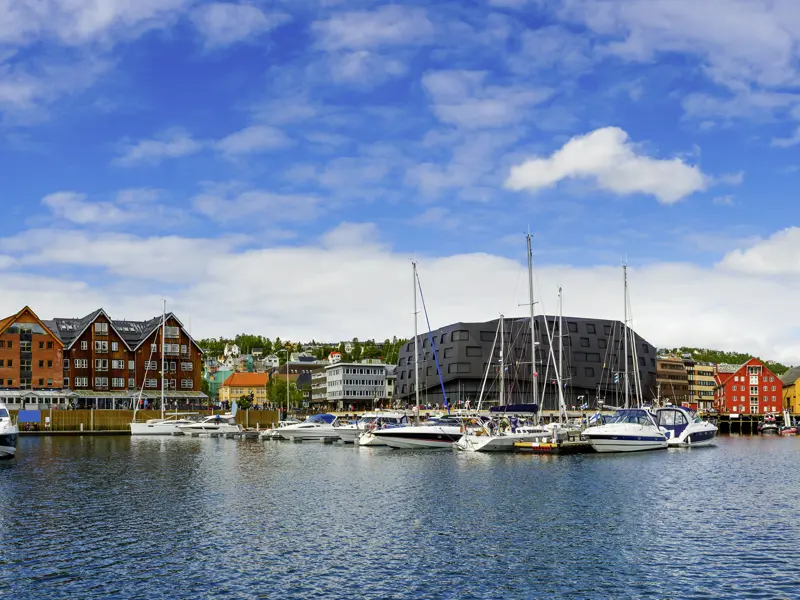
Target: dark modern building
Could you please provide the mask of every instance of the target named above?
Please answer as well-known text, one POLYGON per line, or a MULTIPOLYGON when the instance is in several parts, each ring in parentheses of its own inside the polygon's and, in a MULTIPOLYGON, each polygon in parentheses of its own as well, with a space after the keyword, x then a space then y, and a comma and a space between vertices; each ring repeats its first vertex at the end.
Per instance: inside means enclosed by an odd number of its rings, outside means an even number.
MULTIPOLYGON (((567 407, 586 405, 594 408, 600 400, 607 405, 621 406, 624 402, 624 328, 620 321, 571 317, 562 317, 563 333, 559 333, 557 316, 538 316, 535 320, 536 361, 535 368, 540 406, 545 410, 558 409, 558 386, 556 380, 560 338, 563 344, 562 369, 567 407)), ((500 352, 499 319, 481 323, 455 323, 426 334, 419 335, 420 379, 420 401, 424 404, 443 405, 442 386, 451 406, 464 405, 468 399, 475 408, 485 378, 484 405, 497 405, 500 400, 500 352)), ((528 403, 534 401, 529 318, 504 318, 505 404, 528 403)), ((633 390, 633 367, 635 358, 641 378, 641 388, 645 400, 653 399, 656 388, 656 348, 633 332, 628 344, 629 379, 633 390)), ((399 353, 395 397, 397 402, 414 404, 414 342, 412 338, 399 353)))

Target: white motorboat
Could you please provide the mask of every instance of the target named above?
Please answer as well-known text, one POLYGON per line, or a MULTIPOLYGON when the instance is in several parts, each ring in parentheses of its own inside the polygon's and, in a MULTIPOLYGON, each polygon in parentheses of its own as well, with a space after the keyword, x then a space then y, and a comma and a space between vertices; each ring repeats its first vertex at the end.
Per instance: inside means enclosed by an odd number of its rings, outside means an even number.
POLYGON ((180 435, 184 432, 180 431, 180 426, 193 424, 198 422, 198 418, 190 419, 185 417, 199 414, 197 413, 175 413, 164 418, 152 419, 142 422, 132 422, 129 424, 131 431, 131 435, 180 435))
POLYGON ((771 414, 766 414, 762 422, 758 426, 758 430, 762 435, 773 434, 778 434, 780 430, 775 416, 771 414))
POLYGON ((265 439, 278 440, 286 439, 281 435, 281 431, 284 427, 295 425, 301 422, 293 419, 287 419, 289 420, 280 421, 277 425, 277 427, 267 429, 261 432, 259 437, 263 440, 265 439))
POLYGON ((408 426, 408 418, 404 413, 396 412, 381 411, 365 413, 357 422, 339 426, 338 433, 341 440, 345 443, 359 443, 359 445, 369 446, 386 445, 371 434, 376 430, 392 427, 408 426))
POLYGON ((181 433, 188 435, 195 433, 207 434, 216 433, 224 434, 227 433, 238 433, 242 431, 241 425, 237 424, 235 420, 235 411, 231 411, 233 412, 220 415, 210 415, 197 422, 181 425, 178 427, 181 433))
POLYGON ((705 446, 713 444, 718 431, 717 426, 703 420, 692 411, 680 406, 668 406, 656 409, 655 414, 656 423, 662 428, 666 430, 668 446, 686 447, 691 446, 705 446))
POLYGON ((623 409, 616 412, 608 424, 587 428, 582 434, 596 452, 627 452, 663 449, 667 448, 667 434, 659 426, 650 412, 641 408, 623 409))
POLYGON ((10 414, 7 408, 4 404, 0 403, 0 460, 4 460, 13 459, 16 454, 16 450, 18 435, 18 426, 12 422, 10 414))
POLYGON ((374 431, 373 435, 388 446, 397 449, 451 449, 455 443, 464 435, 464 427, 456 417, 443 417, 422 425, 411 425, 403 427, 386 428, 374 431))
POLYGON ((337 417, 331 413, 313 415, 309 417, 304 421, 294 425, 287 426, 281 429, 281 436, 292 441, 315 440, 323 440, 329 438, 339 438, 339 426, 337 417))

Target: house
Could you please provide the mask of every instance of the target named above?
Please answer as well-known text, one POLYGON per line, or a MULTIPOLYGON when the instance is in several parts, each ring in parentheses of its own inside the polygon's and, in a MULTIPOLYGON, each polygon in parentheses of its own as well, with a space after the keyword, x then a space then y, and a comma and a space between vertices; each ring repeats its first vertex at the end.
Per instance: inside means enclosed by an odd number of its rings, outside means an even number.
POLYGON ((328 358, 328 362, 332 364, 341 361, 342 357, 342 353, 337 351, 334 351, 329 354, 328 358))
POLYGON ((237 344, 233 343, 226 343, 223 353, 224 357, 232 357, 236 358, 240 355, 241 351, 237 344))
POLYGON ((264 357, 263 361, 265 365, 268 369, 271 368, 277 368, 280 364, 280 360, 278 354, 271 354, 264 357))
POLYGON ((251 352, 252 356, 255 358, 261 358, 263 355, 263 349, 261 348, 253 348, 251 352))
POLYGON ((373 408, 376 402, 383 402, 387 400, 386 391, 387 372, 386 365, 377 359, 368 359, 358 362, 348 363, 340 362, 332 363, 326 366, 326 391, 329 404, 337 406, 338 410, 350 410, 350 406, 357 410, 373 408))
POLYGON ((219 397, 220 401, 231 403, 238 400, 243 396, 252 397, 252 403, 263 406, 267 401, 267 386, 270 376, 266 373, 242 373, 233 373, 227 377, 219 389, 219 397))
POLYGON ((719 365, 717 374, 715 378, 716 382, 714 403, 715 407, 720 413, 740 414, 763 414, 781 411, 783 407, 783 382, 765 364, 754 357, 741 365, 719 365))
POLYGON ((800 414, 800 399, 797 394, 797 385, 800 380, 800 367, 792 367, 787 372, 780 376, 781 381, 783 385, 783 407, 792 414, 800 414))

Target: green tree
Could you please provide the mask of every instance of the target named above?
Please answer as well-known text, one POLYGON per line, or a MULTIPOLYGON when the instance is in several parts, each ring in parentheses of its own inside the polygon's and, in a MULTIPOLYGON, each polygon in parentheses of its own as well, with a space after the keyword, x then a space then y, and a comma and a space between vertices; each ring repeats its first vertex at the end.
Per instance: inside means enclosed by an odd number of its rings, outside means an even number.
POLYGON ((382 351, 374 343, 371 345, 367 345, 363 348, 361 357, 364 359, 377 359, 382 357, 382 351))
MULTIPOLYGON (((287 398, 287 382, 285 378, 277 375, 270 378, 267 387, 267 396, 270 402, 279 406, 285 406, 287 398)), ((301 389, 300 391, 294 382, 289 382, 289 398, 290 406, 295 407, 300 406, 303 398, 301 389)))
POLYGON ((251 407, 252 403, 250 395, 241 395, 238 400, 238 408, 242 410, 247 410, 251 407))
POLYGON ((203 376, 201 379, 201 392, 205 394, 211 399, 211 389, 210 384, 207 378, 208 377, 203 376))

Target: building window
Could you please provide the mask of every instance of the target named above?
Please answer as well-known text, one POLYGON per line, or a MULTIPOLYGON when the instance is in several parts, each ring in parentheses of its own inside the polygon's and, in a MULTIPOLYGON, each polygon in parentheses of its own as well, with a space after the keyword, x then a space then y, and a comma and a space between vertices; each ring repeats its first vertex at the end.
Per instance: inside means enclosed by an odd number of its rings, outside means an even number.
POLYGON ((176 379, 172 379, 168 380, 169 385, 169 389, 173 390, 177 389, 176 387, 176 383, 177 383, 176 379))
POLYGON ((157 380, 155 378, 145 379, 145 383, 144 387, 147 388, 156 388, 157 384, 157 380))
POLYGON ((44 343, 45 342, 41 341, 39 343, 39 349, 44 349, 44 343))
POLYGON ((171 372, 175 372, 177 370, 177 366, 175 361, 170 361, 169 364, 169 369, 171 372))
POLYGON ((590 367, 585 367, 584 369, 584 373, 586 377, 594 377, 594 368, 590 367))
POLYGON ((598 339, 598 348, 601 349, 606 349, 607 347, 607 341, 604 339, 598 339))
POLYGON ((586 324, 587 333, 590 334, 594 334, 596 333, 596 329, 595 324, 589 323, 586 324))
POLYGON ((85 341, 81 341, 80 348, 84 351, 88 350, 88 341, 84 340, 85 341))
POLYGON ((193 380, 191 379, 182 379, 181 382, 181 388, 184 389, 192 389, 193 387, 193 380))
POLYGON ((568 331, 571 333, 577 333, 578 331, 577 323, 573 322, 568 322, 568 331))
POLYGON ((112 342, 111 344, 111 348, 112 352, 114 352, 118 351, 118 342, 112 342))
POLYGON ((95 341, 95 352, 100 353, 107 353, 108 351, 108 341, 95 341))
POLYGON ((444 358, 452 358, 454 353, 454 347, 444 348, 444 358))
POLYGON ((129 360, 128 363, 128 369, 130 370, 134 370, 135 368, 135 361, 131 360, 129 360))
POLYGON ((88 387, 88 378, 84 377, 77 377, 79 378, 75 378, 75 386, 76 388, 83 387, 88 387))
POLYGON ((42 378, 41 377, 38 381, 38 385, 40 386, 44 386, 44 379, 42 378))
POLYGON ((193 363, 191 362, 182 362, 181 365, 181 370, 184 371, 192 371, 193 369, 193 363))
POLYGON ((94 386, 96 389, 103 388, 107 388, 108 386, 108 379, 104 377, 95 377, 94 380, 94 386))
POLYGON ((47 349, 52 349, 53 347, 53 343, 52 341, 48 341, 47 344, 47 349))
POLYGON ((108 324, 106 323, 96 322, 95 325, 95 334, 102 335, 107 335, 108 333, 108 324))
POLYGON ((0 341, 0 348, 5 348, 5 341, 1 340, 0 341))
POLYGON ((3 368, 4 366, 4 362, 6 362, 2 359, 0 359, 0 368, 3 368))
POLYGON ((180 332, 179 327, 173 326, 165 326, 165 338, 179 338, 179 334, 180 332))
POLYGON ((45 367, 44 366, 44 360, 39 360, 39 362, 38 366, 41 368, 45 367))
POLYGON ((48 360, 47 362, 47 366, 48 368, 52 368, 53 364, 52 360, 48 360))
POLYGON ((145 369, 148 370, 155 370, 158 368, 157 363, 157 361, 145 361, 145 369))
POLYGON ((7 362, 7 367, 13 367, 13 359, 8 359, 7 362))
POLYGON ((456 330, 451 333, 451 342, 460 341, 469 341, 469 332, 465 330, 456 330))
POLYGON ((135 387, 135 382, 134 378, 129 378, 128 381, 128 388, 130 389, 134 389, 135 387))
POLYGON ((32 343, 29 341, 21 341, 20 344, 20 348, 21 352, 31 352, 32 350, 32 343))
POLYGON ((588 338, 580 338, 580 346, 586 348, 590 347, 590 342, 588 338))
POLYGON ((64 388, 68 388, 69 387, 70 379, 68 378, 64 378, 63 381, 63 386, 64 388))

